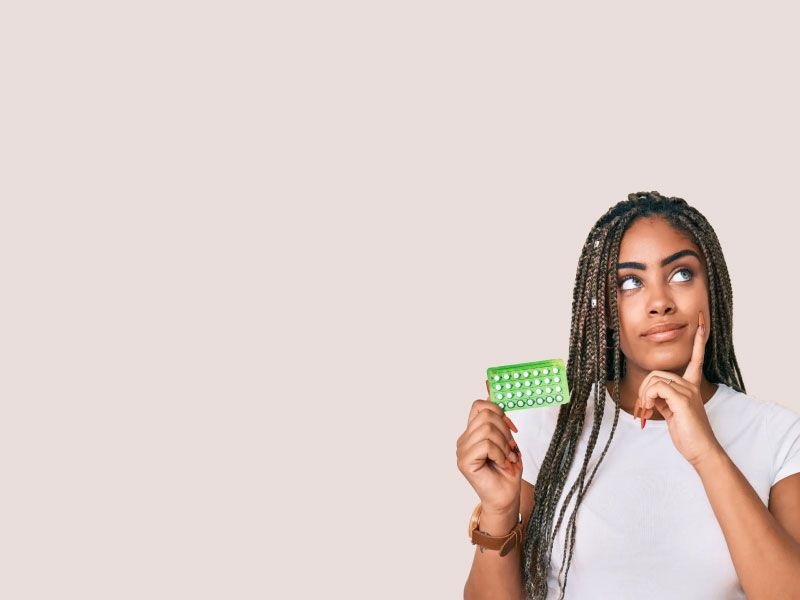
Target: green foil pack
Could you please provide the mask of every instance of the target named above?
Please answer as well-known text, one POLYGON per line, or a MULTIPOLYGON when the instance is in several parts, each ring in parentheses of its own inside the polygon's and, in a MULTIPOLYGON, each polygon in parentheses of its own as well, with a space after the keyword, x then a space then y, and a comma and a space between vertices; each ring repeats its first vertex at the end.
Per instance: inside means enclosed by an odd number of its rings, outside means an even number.
POLYGON ((570 398, 565 366, 563 359, 551 359, 539 361, 487 368, 487 374, 491 401, 505 411, 561 405, 568 403, 570 398))

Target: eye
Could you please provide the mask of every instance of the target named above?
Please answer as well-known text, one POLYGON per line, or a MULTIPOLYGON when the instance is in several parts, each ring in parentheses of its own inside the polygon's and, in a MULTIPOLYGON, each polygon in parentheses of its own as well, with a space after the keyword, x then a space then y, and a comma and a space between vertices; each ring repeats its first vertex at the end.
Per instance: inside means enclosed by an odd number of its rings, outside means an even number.
MULTIPOLYGON (((628 281, 636 281, 641 283, 641 280, 637 276, 633 275, 628 275, 619 280, 619 285, 621 289, 626 290, 637 289, 634 287, 625 287, 624 284, 628 281)), ((678 282, 685 282, 691 280, 693 276, 692 270, 688 268, 682 268, 675 272, 675 276, 676 275, 683 273, 689 276, 685 279, 679 279, 678 282)))
POLYGON ((693 275, 692 271, 687 268, 683 268, 675 272, 676 275, 680 273, 684 273, 688 274, 688 278, 683 280, 683 281, 687 281, 691 279, 693 275))
POLYGON ((635 289, 630 287, 625 288, 625 283, 629 281, 640 281, 639 278, 633 275, 629 275, 624 277, 619 281, 619 285, 622 290, 626 290, 635 289))

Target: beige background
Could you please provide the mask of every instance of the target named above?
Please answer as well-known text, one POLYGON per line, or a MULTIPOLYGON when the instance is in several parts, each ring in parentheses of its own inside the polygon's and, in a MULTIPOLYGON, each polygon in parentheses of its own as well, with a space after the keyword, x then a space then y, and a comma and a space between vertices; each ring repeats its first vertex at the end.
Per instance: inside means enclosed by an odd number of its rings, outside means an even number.
POLYGON ((654 190, 684 198, 707 216, 719 235, 734 284, 736 350, 749 393, 800 410, 796 392, 798 159, 797 16, 787 3, 561 3, 558 8, 523 2, 170 2, 5 2, 0 9, 0 482, 0 598, 459 598, 473 557, 465 526, 477 497, 455 466, 455 444, 473 400, 483 395, 486 366, 566 355, 572 290, 579 249, 596 218, 631 191, 654 190), (525 274, 534 265, 546 265, 547 287, 525 274))

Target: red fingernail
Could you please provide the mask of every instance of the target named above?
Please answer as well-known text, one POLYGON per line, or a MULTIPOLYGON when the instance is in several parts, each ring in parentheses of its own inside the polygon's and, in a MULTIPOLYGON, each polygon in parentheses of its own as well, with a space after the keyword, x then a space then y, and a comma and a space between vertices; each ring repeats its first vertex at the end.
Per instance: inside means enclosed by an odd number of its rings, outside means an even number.
POLYGON ((518 430, 512 421, 506 416, 504 416, 504 419, 509 428, 518 434, 518 430))

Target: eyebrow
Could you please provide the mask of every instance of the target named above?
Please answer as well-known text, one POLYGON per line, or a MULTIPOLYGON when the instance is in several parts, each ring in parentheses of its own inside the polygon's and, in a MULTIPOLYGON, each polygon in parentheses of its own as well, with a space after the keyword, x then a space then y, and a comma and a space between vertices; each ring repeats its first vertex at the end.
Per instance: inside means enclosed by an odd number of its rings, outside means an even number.
MULTIPOLYGON (((689 249, 684 249, 673 254, 665 258, 661 261, 660 266, 663 267, 676 260, 684 256, 694 256, 700 262, 700 258, 697 253, 689 249)), ((645 264, 638 262, 622 262, 624 263, 619 263, 617 269, 631 268, 633 269, 646 270, 647 268, 645 264)))

